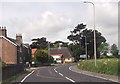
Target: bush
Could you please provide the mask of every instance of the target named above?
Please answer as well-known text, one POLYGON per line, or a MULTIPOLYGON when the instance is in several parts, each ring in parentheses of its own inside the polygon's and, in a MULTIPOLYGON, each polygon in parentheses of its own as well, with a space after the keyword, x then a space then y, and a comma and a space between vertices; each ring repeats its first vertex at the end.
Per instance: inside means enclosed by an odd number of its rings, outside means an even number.
POLYGON ((46 63, 52 63, 53 62, 53 58, 47 54, 48 53, 44 50, 37 50, 35 54, 35 55, 37 62, 46 63))

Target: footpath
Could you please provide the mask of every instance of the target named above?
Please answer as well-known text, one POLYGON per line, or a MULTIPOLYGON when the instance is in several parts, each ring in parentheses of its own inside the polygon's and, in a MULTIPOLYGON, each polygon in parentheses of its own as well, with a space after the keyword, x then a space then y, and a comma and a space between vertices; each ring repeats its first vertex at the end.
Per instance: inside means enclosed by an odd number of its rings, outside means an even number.
POLYGON ((91 76, 103 79, 108 80, 115 82, 120 83, 119 77, 117 76, 109 75, 97 73, 88 71, 86 71, 78 69, 77 65, 73 65, 75 66, 71 66, 69 69, 72 71, 83 74, 90 76, 91 76))

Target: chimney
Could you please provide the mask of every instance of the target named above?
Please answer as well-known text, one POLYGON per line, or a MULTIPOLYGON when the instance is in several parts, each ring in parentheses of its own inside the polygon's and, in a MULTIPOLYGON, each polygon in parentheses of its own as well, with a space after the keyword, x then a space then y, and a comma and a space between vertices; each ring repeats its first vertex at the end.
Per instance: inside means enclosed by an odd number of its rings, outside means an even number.
POLYGON ((59 45, 58 49, 61 49, 61 45, 63 44, 59 43, 59 45))
POLYGON ((3 27, 4 26, 0 26, 0 36, 4 36, 7 37, 7 31, 5 26, 3 27))
POLYGON ((21 41, 22 43, 22 34, 16 34, 16 39, 17 41, 21 41))

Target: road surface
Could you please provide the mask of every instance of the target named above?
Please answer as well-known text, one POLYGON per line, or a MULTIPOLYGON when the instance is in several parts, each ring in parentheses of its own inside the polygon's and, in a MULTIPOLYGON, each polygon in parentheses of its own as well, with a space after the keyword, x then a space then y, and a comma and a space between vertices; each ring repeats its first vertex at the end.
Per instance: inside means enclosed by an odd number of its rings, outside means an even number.
POLYGON ((38 82, 36 83, 41 82, 69 82, 73 83, 80 82, 109 82, 111 81, 101 79, 99 78, 94 77, 78 73, 74 72, 70 70, 70 66, 72 66, 75 64, 63 64, 65 65, 54 66, 50 66, 42 69, 38 69, 33 71, 27 75, 22 79, 18 82, 31 82, 33 83, 38 82))

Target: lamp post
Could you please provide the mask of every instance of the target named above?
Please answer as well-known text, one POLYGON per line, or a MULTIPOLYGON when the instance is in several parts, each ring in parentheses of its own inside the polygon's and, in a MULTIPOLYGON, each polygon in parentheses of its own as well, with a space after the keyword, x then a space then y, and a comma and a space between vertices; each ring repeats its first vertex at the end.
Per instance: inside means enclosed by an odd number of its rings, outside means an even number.
POLYGON ((94 53, 95 63, 95 67, 96 65, 96 39, 95 26, 95 6, 93 2, 85 1, 83 2, 85 3, 89 3, 93 5, 93 17, 94 29, 94 53))

